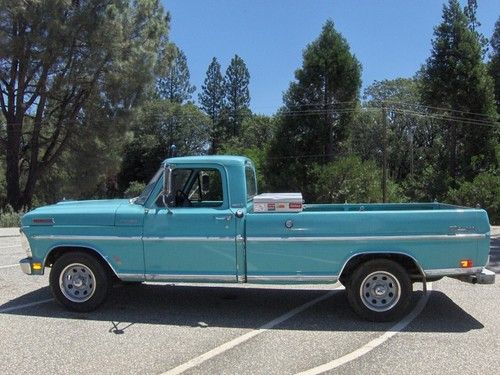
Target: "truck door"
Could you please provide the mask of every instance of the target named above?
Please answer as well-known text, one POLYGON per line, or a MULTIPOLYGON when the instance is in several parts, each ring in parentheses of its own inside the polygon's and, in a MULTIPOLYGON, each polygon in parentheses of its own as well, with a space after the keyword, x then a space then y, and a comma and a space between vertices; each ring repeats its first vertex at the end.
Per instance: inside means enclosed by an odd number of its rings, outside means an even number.
POLYGON ((227 177, 222 166, 205 164, 201 166, 183 166, 172 171, 172 181, 173 195, 168 208, 164 206, 161 196, 157 199, 154 207, 148 210, 145 216, 143 237, 146 279, 160 280, 236 282, 236 220, 230 208, 228 196, 227 177))

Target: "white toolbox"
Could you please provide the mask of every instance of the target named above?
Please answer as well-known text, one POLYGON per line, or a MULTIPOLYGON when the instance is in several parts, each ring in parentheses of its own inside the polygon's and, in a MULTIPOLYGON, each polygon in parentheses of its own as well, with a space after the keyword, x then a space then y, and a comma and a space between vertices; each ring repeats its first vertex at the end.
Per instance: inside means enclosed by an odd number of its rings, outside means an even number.
POLYGON ((253 208, 254 212, 299 212, 303 210, 303 198, 301 193, 266 193, 255 196, 253 199, 253 208))

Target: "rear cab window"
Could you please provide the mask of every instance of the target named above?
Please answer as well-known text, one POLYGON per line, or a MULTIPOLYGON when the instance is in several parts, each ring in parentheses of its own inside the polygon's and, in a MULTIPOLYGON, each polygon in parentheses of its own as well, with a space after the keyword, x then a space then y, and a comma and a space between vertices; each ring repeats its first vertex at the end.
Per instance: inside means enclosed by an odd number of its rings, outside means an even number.
POLYGON ((251 201, 253 198, 257 193, 257 186, 255 172, 253 167, 251 163, 247 162, 245 166, 246 193, 248 195, 246 196, 247 202, 251 201))

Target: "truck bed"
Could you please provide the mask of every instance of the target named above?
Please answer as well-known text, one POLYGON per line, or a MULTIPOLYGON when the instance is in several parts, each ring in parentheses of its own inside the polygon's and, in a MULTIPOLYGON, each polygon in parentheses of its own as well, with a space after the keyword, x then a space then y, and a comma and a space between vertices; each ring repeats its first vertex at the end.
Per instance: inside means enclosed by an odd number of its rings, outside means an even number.
POLYGON ((428 276, 450 274, 458 267, 461 259, 471 259, 475 265, 486 265, 489 249, 490 228, 487 215, 484 210, 439 203, 405 203, 403 204, 308 204, 301 213, 248 213, 246 217, 246 238, 247 272, 250 281, 253 275, 257 280, 265 279, 267 275, 279 273, 283 279, 297 277, 302 279, 319 280, 339 274, 343 265, 355 254, 379 253, 407 254, 415 259, 428 276))

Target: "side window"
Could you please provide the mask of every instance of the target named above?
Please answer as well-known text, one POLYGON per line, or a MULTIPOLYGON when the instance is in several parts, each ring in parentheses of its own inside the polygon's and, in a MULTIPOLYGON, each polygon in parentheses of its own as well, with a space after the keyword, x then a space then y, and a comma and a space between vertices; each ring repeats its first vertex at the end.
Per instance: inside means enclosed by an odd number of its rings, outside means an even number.
POLYGON ((189 199, 194 206, 205 207, 216 207, 222 205, 223 201, 223 192, 222 179, 219 171, 215 169, 204 169, 202 170, 197 170, 188 194, 189 199))
MULTIPOLYGON (((223 186, 221 173, 217 169, 209 168, 204 169, 190 168, 177 168, 172 171, 172 194, 167 198, 169 207, 219 207, 223 205, 224 198, 223 193, 223 186)), ((160 195, 156 203, 159 206, 163 206, 163 196, 160 195)))
POLYGON ((174 169, 172 172, 172 189, 174 193, 178 191, 183 191, 186 184, 193 171, 192 169, 174 169))
POLYGON ((247 165, 245 168, 246 187, 247 193, 247 201, 249 201, 255 196, 257 192, 256 181, 254 170, 253 168, 247 165))

